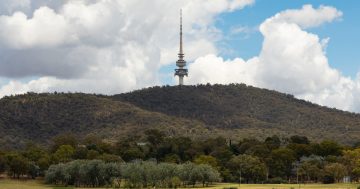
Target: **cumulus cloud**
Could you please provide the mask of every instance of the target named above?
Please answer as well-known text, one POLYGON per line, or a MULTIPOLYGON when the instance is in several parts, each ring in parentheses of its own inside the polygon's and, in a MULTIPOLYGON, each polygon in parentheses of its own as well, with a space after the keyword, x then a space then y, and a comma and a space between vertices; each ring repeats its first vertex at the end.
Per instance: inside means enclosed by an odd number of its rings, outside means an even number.
POLYGON ((307 28, 314 27, 318 26, 324 23, 328 23, 333 21, 333 20, 341 17, 343 13, 335 8, 330 6, 325 6, 321 5, 318 9, 314 9, 311 5, 307 4, 302 7, 302 9, 294 9, 286 10, 277 14, 268 20, 271 21, 280 22, 293 23, 303 28, 307 28))
POLYGON ((0 88, 0 96, 29 91, 41 92, 48 91, 75 91, 104 93, 108 94, 117 93, 160 83, 158 70, 163 65, 171 64, 176 59, 178 40, 178 33, 179 7, 183 8, 185 37, 185 45, 191 53, 187 54, 187 60, 210 53, 217 53, 215 42, 219 39, 220 33, 213 23, 216 16, 224 12, 238 10, 255 2, 251 0, 184 1, 180 0, 171 1, 165 0, 148 1, 138 0, 116 0, 112 1, 102 0, 66 0, 62 1, 48 0, 31 1, 27 0, 12 0, 0 5, 0 76, 12 80, 0 88), (25 77, 36 78, 26 83, 20 80, 25 77))
POLYGON ((189 83, 238 83, 240 82, 260 87, 272 89, 296 95, 297 97, 328 106, 351 111, 360 111, 360 105, 356 97, 360 93, 359 76, 354 80, 345 77, 337 70, 329 66, 325 51, 329 38, 320 39, 317 35, 304 30, 306 28, 318 26, 324 23, 333 21, 340 18, 342 14, 340 11, 332 7, 322 6, 316 9, 309 5, 304 5, 301 9, 295 10, 287 10, 279 13, 274 16, 267 19, 260 26, 260 31, 264 38, 262 49, 259 55, 247 61, 238 58, 233 60, 225 60, 214 55, 208 55, 197 59, 194 63, 189 66, 189 83))

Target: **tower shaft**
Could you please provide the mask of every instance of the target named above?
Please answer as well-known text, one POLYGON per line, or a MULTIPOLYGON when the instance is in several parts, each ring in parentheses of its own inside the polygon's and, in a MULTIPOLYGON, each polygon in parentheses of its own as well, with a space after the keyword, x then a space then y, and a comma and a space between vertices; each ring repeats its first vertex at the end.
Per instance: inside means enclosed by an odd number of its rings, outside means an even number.
POLYGON ((183 82, 184 76, 188 76, 188 70, 185 68, 183 67, 186 67, 186 61, 184 59, 183 45, 182 30, 182 10, 180 10, 180 44, 178 56, 179 59, 176 61, 176 65, 178 68, 179 69, 175 69, 175 73, 174 75, 179 77, 179 85, 183 85, 185 83, 183 82))

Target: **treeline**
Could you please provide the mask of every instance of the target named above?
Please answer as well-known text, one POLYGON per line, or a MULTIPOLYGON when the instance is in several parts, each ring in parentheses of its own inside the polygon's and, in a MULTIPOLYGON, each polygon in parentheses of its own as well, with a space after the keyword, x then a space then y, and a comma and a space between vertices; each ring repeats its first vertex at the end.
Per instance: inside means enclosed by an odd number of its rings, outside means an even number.
POLYGON ((99 160, 77 160, 62 164, 64 163, 50 166, 45 176, 45 181, 50 184, 73 185, 79 187, 94 187, 107 186, 131 188, 145 188, 149 187, 172 188, 176 188, 180 186, 186 186, 191 185, 193 186, 197 183, 202 183, 203 186, 208 186, 209 183, 220 181, 220 174, 212 166, 203 164, 199 165, 189 162, 184 164, 162 163, 158 163, 154 161, 135 161, 128 163, 109 163, 99 160))
MULTIPOLYGON (((144 138, 134 136, 126 138, 122 138, 115 142, 105 142, 95 135, 88 136, 81 140, 70 134, 57 136, 52 140, 52 144, 48 149, 33 145, 29 145, 22 151, 0 152, 0 172, 5 172, 10 176, 17 178, 23 177, 34 178, 38 176, 44 176, 50 165, 64 166, 92 162, 86 160, 102 160, 96 162, 107 165, 119 165, 120 174, 124 169, 121 165, 138 165, 131 162, 140 161, 139 165, 146 165, 149 163, 143 161, 153 160, 157 162, 152 164, 154 171, 162 169, 162 167, 179 165, 184 166, 188 162, 198 165, 205 165, 210 166, 219 173, 222 180, 226 182, 261 183, 310 183, 321 182, 326 183, 343 182, 343 178, 356 182, 360 179, 360 149, 358 145, 352 146, 345 146, 333 141, 328 140, 317 143, 309 141, 307 137, 301 136, 292 136, 288 138, 281 138, 277 136, 268 137, 264 140, 250 139, 243 139, 236 142, 220 137, 201 140, 195 140, 185 137, 170 137, 157 130, 146 130, 144 138)), ((59 184, 76 184, 75 181, 59 179, 59 184)), ((176 174, 180 181, 189 184, 189 180, 176 174)), ((127 178, 131 184, 136 185, 140 183, 132 183, 131 179, 122 173, 121 178, 127 178)), ((155 179, 157 184, 166 182, 159 178, 155 179)), ((108 180, 104 180, 95 184, 107 184, 108 180)), ((84 182, 83 185, 90 185, 95 183, 84 182)), ((49 172, 55 168, 52 166, 49 172)))

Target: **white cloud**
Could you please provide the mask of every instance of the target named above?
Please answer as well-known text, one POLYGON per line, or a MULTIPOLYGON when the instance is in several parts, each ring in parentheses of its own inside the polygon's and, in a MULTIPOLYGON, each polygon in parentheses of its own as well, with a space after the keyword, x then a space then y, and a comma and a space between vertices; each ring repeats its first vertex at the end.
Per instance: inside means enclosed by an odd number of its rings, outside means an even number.
POLYGON ((263 22, 260 26, 260 31, 264 37, 262 49, 258 56, 246 61, 241 59, 227 60, 225 61, 221 58, 214 55, 208 55, 197 59, 194 63, 189 66, 189 83, 237 83, 243 82, 247 84, 276 90, 293 94, 300 98, 324 105, 341 109, 360 112, 360 103, 357 97, 360 93, 360 73, 356 80, 345 77, 337 70, 329 66, 325 51, 329 38, 321 39, 316 35, 303 30, 303 28, 314 27, 340 18, 342 13, 333 7, 321 6, 316 10, 311 5, 306 5, 298 10, 287 10, 279 13, 263 22))
POLYGON ((0 29, 0 43, 4 48, 17 49, 27 48, 37 46, 55 46, 66 42, 70 33, 67 33, 67 27, 66 22, 63 16, 56 14, 53 10, 46 7, 41 7, 34 12, 33 18, 29 19, 27 17, 24 13, 20 12, 16 12, 11 16, 0 16, 0 25, 2 26, 0 29))
POLYGON ((47 91, 76 91, 112 94, 152 85, 159 84, 160 75, 158 71, 161 66, 173 62, 177 59, 179 7, 183 7, 185 38, 185 46, 188 52, 186 58, 189 62, 200 56, 210 53, 218 53, 215 44, 221 35, 214 25, 215 17, 224 12, 237 10, 253 3, 253 0, 224 0, 208 1, 176 0, 172 1, 164 0, 149 1, 139 0, 116 0, 112 1, 104 0, 66 0, 62 1, 48 0, 27 1, 16 0, 18 1, 10 1, 13 5, 0 5, 0 77, 6 77, 12 81, 0 88, 0 96, 28 91, 42 92, 47 91), (20 79, 25 77, 33 77, 38 78, 23 83, 20 79))
POLYGON ((236 83, 241 82, 254 85, 256 84, 253 77, 253 73, 257 70, 258 59, 256 58, 249 60, 246 62, 242 59, 238 58, 233 60, 228 60, 224 61, 221 57, 218 57, 214 55, 209 55, 202 57, 198 58, 194 63, 190 64, 189 69, 191 73, 188 78, 189 82, 194 84, 199 83, 219 83, 223 84, 232 83, 236 83))
POLYGON ((283 23, 283 22, 288 23, 293 23, 303 28, 307 28, 314 27, 318 26, 324 23, 328 23, 333 21, 333 20, 341 17, 343 13, 335 8, 334 7, 326 6, 321 6, 317 9, 313 9, 312 5, 307 4, 302 7, 302 9, 292 9, 283 11, 277 14, 273 17, 269 19, 269 21, 283 23))

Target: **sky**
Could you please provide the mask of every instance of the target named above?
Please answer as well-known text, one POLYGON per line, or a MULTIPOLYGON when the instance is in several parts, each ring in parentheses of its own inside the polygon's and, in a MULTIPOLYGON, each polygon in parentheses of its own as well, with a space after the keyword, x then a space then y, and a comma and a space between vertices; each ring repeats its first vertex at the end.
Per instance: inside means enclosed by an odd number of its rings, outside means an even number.
POLYGON ((78 92, 108 94, 115 94, 157 85, 176 85, 177 81, 173 74, 177 57, 179 41, 179 9, 183 9, 184 49, 189 71, 189 77, 185 78, 185 84, 216 83, 222 84, 243 83, 257 87, 280 91, 317 104, 354 112, 360 112, 360 65, 357 46, 360 42, 359 33, 360 1, 352 0, 311 0, 178 0, 74 0, 1 0, 0 5, 0 97, 29 92, 78 92))

